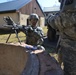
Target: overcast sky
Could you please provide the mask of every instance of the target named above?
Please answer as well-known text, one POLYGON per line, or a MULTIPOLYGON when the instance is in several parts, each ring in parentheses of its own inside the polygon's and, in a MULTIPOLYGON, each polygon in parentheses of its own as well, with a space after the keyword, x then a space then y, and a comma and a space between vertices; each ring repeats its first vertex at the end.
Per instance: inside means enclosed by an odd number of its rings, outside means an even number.
POLYGON ((38 1, 42 7, 48 7, 57 6, 55 5, 59 6, 61 4, 57 1, 59 0, 38 0, 38 1))
MULTIPOLYGON (((49 7, 57 5, 58 7, 59 3, 58 0, 38 0, 39 4, 43 7, 49 7)), ((0 0, 0 3, 8 1, 13 1, 11 0, 0 0)))

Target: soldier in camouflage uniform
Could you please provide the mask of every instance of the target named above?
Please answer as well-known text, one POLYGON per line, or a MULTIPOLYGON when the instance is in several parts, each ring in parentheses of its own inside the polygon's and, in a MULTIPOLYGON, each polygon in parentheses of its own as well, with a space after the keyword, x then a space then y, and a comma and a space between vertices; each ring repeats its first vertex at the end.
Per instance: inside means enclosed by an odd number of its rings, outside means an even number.
POLYGON ((76 10, 75 5, 76 7, 75 3, 76 5, 76 0, 63 0, 61 1, 61 5, 60 9, 63 9, 62 12, 57 15, 56 16, 54 19, 54 23, 53 21, 52 25, 50 20, 52 19, 48 18, 48 22, 52 27, 58 31, 59 31, 61 39, 60 38, 60 43, 62 55, 64 67, 64 75, 76 75, 76 10))
POLYGON ((43 42, 43 36, 44 36, 42 28, 38 26, 37 21, 38 23, 39 18, 37 14, 34 13, 30 15, 28 19, 29 19, 30 23, 30 25, 25 26, 23 24, 21 28, 20 28, 26 35, 26 44, 35 46, 36 48, 36 46, 41 49, 41 47, 44 48, 41 46, 43 42))

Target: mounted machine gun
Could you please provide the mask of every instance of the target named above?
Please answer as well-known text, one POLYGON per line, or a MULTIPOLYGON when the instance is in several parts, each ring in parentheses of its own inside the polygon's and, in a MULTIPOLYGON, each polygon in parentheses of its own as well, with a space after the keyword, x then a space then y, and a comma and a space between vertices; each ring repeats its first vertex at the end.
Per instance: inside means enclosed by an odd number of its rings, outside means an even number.
POLYGON ((4 27, 0 28, 0 34, 9 34, 8 39, 7 37, 6 43, 7 43, 12 33, 15 33, 17 38, 18 38, 18 40, 20 43, 21 45, 21 42, 18 36, 18 25, 13 21, 11 17, 7 16, 8 17, 4 17, 3 19, 6 23, 7 24, 2 26, 4 27))

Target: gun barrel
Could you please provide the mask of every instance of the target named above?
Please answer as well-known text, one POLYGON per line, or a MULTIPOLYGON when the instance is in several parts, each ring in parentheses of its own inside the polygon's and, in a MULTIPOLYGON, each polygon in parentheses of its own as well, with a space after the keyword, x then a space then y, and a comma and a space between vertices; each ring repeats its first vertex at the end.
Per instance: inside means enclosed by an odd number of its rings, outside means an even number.
POLYGON ((5 34, 16 33, 10 29, 6 28, 0 28, 0 35, 5 34))
POLYGON ((15 33, 14 29, 12 25, 4 25, 0 27, 0 35, 5 34, 15 33))
POLYGON ((15 30, 18 30, 18 28, 15 22, 14 22, 10 16, 6 16, 2 19, 6 22, 6 25, 2 25, 0 28, 0 34, 6 34, 15 33, 15 30))

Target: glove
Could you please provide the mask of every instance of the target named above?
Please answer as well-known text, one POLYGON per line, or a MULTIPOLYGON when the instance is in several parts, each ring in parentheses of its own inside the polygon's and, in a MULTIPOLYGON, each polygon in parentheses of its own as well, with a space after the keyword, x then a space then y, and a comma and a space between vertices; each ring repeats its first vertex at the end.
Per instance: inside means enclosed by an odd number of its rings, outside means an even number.
POLYGON ((28 32, 32 32, 33 30, 32 26, 31 28, 30 26, 28 29, 28 32))
POLYGON ((29 50, 37 50, 37 47, 35 46, 31 47, 29 46, 24 47, 29 50))
POLYGON ((29 32, 33 31, 33 28, 30 26, 26 26, 22 25, 22 29, 27 32, 29 32))

